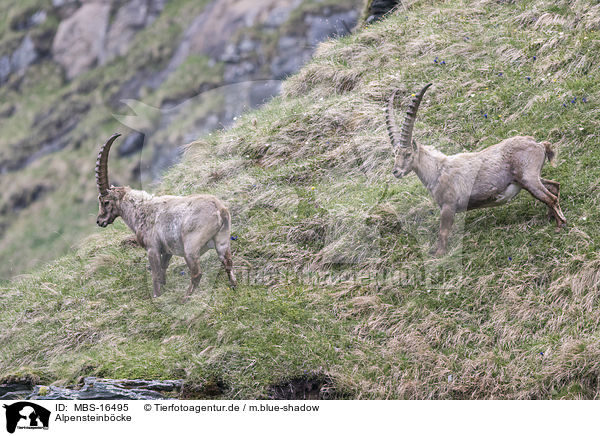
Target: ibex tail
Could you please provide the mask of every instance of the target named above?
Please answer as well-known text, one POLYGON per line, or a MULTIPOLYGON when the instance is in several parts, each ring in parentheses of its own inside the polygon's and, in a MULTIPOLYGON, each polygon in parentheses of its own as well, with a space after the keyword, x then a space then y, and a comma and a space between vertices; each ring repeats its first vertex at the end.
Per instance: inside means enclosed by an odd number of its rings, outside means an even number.
POLYGON ((226 209, 222 209, 220 212, 222 222, 221 226, 221 230, 230 230, 230 222, 231 220, 229 211, 226 209))
POLYGON ((545 149, 545 154, 548 159, 548 160, 554 167, 554 161, 555 153, 549 141, 545 141, 541 143, 544 147, 545 149))

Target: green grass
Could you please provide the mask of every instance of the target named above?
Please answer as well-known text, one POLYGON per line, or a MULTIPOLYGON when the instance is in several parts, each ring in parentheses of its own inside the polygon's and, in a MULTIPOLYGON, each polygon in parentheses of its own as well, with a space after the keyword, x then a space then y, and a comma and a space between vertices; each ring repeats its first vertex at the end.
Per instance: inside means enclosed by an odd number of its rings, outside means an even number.
POLYGON ((110 377, 185 378, 199 383, 216 379, 224 382, 226 398, 259 398, 268 396, 270 386, 308 374, 326 374, 340 397, 435 399, 468 398, 597 398, 600 353, 597 315, 600 301, 598 128, 600 93, 596 25, 600 16, 591 2, 570 3, 530 0, 516 3, 450 0, 442 2, 415 2, 386 19, 348 37, 320 45, 314 60, 284 84, 284 94, 263 108, 243 115, 231 129, 212 134, 189 145, 184 161, 167 173, 158 192, 180 194, 209 191, 226 201, 233 215, 234 261, 241 279, 237 291, 230 290, 213 254, 206 256, 200 289, 187 304, 180 304, 189 276, 181 258, 169 268, 166 294, 152 301, 145 251, 120 244, 131 233, 120 223, 83 243, 78 251, 37 272, 11 282, 0 295, 0 377, 28 373, 50 382, 72 383, 78 376, 92 374, 110 377), (404 108, 412 93, 431 80, 434 84, 421 106, 415 130, 416 139, 448 153, 478 150, 512 135, 523 134, 552 142, 558 153, 556 167, 545 166, 543 176, 561 182, 561 205, 568 221, 567 228, 556 234, 543 206, 524 191, 509 205, 462 214, 454 227, 448 256, 434 260, 427 253, 437 234, 439 211, 415 175, 397 181, 391 174, 392 156, 382 112, 392 89, 400 87, 404 108))

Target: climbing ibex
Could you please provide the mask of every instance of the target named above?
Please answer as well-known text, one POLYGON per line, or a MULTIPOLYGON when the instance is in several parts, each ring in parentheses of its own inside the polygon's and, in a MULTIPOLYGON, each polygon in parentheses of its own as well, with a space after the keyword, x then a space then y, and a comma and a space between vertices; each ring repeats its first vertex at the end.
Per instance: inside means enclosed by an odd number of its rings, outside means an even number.
POLYGON ((156 196, 128 187, 109 187, 107 162, 110 148, 119 134, 113 134, 101 148, 96 163, 96 179, 99 192, 99 213, 96 224, 104 228, 120 216, 135 234, 139 244, 147 249, 153 281, 153 293, 156 298, 161 294, 161 286, 166 283, 166 271, 172 255, 183 256, 191 273, 191 283, 185 297, 187 300, 199 283, 202 274, 200 270, 199 257, 211 248, 215 248, 228 275, 231 286, 236 287, 230 249, 230 213, 222 202, 212 195, 170 196, 156 196))
POLYGON ((453 223, 455 213, 477 208, 497 206, 509 202, 523 188, 548 206, 548 219, 554 218, 559 228, 567 223, 559 205, 559 183, 541 178, 540 173, 546 157, 551 161, 554 155, 549 142, 537 143, 531 136, 518 136, 510 138, 477 152, 447 156, 433 148, 417 144, 412 138, 412 133, 418 108, 425 92, 431 86, 430 82, 413 99, 405 118, 401 131, 399 132, 393 115, 395 90, 389 100, 386 116, 387 129, 395 152, 394 177, 401 178, 413 170, 430 192, 441 209, 441 218, 439 235, 435 255, 443 255, 447 249, 447 239, 453 223))

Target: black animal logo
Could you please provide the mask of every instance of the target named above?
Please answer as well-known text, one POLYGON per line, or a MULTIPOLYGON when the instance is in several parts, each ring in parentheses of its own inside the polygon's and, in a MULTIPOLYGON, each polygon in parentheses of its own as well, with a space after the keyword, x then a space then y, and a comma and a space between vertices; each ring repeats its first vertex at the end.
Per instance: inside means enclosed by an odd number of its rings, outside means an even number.
POLYGON ((50 411, 39 405, 25 401, 20 401, 7 406, 8 405, 2 405, 6 410, 6 425, 8 433, 14 433, 19 423, 21 427, 39 428, 48 428, 50 416, 50 411))

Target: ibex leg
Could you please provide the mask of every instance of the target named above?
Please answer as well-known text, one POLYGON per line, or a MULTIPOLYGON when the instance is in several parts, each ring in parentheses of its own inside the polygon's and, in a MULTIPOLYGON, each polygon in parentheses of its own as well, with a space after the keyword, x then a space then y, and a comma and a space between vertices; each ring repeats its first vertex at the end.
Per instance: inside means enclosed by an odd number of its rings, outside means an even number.
POLYGON ((219 258, 223 265, 227 273, 231 287, 235 288, 237 286, 237 282, 233 270, 233 265, 231 253, 229 243, 223 245, 216 245, 216 250, 218 254, 219 258))
MULTIPOLYGON (((558 182, 541 178, 542 183, 547 190, 557 197, 557 202, 556 204, 558 208, 560 208, 559 204, 560 194, 560 183, 558 182)), ((548 220, 555 220, 560 227, 560 220, 552 208, 548 206, 548 220)))
POLYGON ((156 249, 152 248, 148 250, 148 255, 153 282, 153 296, 157 297, 161 295, 161 285, 165 282, 164 273, 161 264, 161 253, 156 249))
POLYGON ((202 276, 202 274, 199 263, 199 255, 195 254, 186 254, 184 257, 187 265, 190 271, 191 283, 188 289, 184 298, 186 300, 189 298, 196 288, 202 276))
POLYGON ((454 207, 449 205, 444 205, 441 210, 440 229, 436 249, 434 253, 435 256, 441 256, 445 254, 447 250, 447 243, 448 239, 453 223, 454 219, 455 211, 454 207))
POLYGON ((168 253, 162 253, 161 256, 161 260, 162 280, 161 282, 163 286, 164 285, 166 284, 166 273, 169 263, 171 259, 172 255, 168 253))
MULTIPOLYGON (((557 227, 563 227, 566 223, 566 219, 563 214, 558 203, 558 196, 552 193, 539 178, 526 180, 521 182, 522 186, 537 199, 545 203, 552 212, 557 223, 557 227)), ((555 190, 558 190, 557 186, 555 190)))

